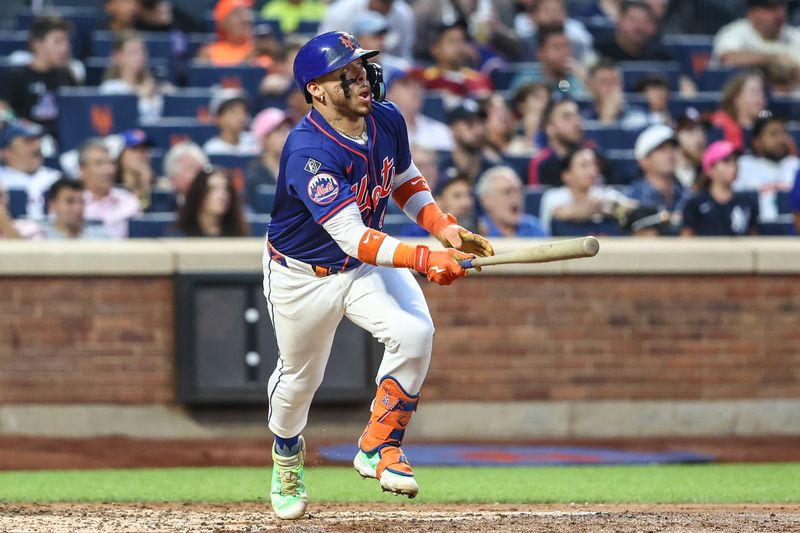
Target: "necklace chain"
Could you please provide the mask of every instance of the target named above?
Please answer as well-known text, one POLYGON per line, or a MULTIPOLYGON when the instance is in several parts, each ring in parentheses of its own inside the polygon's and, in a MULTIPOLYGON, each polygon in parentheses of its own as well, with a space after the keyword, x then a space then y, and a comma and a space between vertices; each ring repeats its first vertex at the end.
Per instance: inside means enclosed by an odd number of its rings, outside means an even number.
POLYGON ((367 140, 367 125, 365 120, 364 125, 361 133, 357 136, 353 136, 346 132, 340 129, 335 126, 331 125, 335 130, 346 137, 350 139, 357 140, 367 140))

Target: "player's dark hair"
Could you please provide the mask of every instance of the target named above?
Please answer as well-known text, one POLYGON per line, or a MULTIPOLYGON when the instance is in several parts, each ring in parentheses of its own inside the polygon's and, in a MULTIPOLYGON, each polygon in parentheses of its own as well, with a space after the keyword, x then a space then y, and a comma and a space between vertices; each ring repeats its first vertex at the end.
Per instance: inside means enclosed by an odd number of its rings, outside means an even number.
POLYGON ((643 0, 624 0, 620 7, 620 12, 619 17, 622 18, 632 9, 639 9, 644 10, 655 23, 658 23, 658 17, 655 11, 648 3, 643 0))
POLYGON ((66 177, 61 177, 53 183, 46 193, 46 198, 48 203, 54 200, 62 190, 66 189, 81 192, 86 190, 82 181, 66 177))
POLYGON ((244 218, 242 205, 240 197, 233 184, 233 180, 224 169, 206 165, 198 172, 186 194, 185 202, 178 214, 177 226, 186 236, 195 237, 206 236, 199 225, 199 217, 209 191, 208 182, 211 177, 215 175, 223 176, 226 180, 229 197, 229 203, 227 211, 223 214, 221 222, 221 237, 240 237, 249 235, 249 228, 244 218))
POLYGON ((70 34, 72 27, 69 22, 58 16, 49 15, 37 17, 33 20, 29 32, 29 43, 44 40, 50 32, 61 31, 70 34))
POLYGON ((565 34, 565 29, 563 24, 555 24, 553 25, 543 26, 537 30, 536 38, 537 48, 540 49, 546 46, 548 40, 553 36, 561 35, 565 34))

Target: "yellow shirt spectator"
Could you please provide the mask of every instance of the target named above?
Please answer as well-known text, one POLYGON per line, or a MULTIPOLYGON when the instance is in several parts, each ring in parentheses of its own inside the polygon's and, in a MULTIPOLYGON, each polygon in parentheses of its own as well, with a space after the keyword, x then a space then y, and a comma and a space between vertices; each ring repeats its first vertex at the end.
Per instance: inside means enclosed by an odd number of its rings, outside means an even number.
POLYGON ((321 21, 325 13, 326 8, 326 4, 318 0, 271 0, 261 9, 261 16, 266 19, 279 20, 281 30, 285 35, 296 31, 301 21, 321 21))

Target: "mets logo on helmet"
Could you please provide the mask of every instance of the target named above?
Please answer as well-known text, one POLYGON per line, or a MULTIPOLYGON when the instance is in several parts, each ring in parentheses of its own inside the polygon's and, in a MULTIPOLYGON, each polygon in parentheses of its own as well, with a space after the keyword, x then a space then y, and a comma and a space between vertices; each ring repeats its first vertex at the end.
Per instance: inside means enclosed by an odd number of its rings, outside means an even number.
POLYGON ((355 50, 355 46, 350 35, 345 34, 345 35, 340 36, 340 40, 342 44, 346 47, 351 50, 355 50))
POLYGON ((330 203, 337 197, 339 190, 339 186, 337 181, 332 175, 321 173, 312 177, 308 184, 308 197, 314 202, 320 205, 326 205, 330 203))

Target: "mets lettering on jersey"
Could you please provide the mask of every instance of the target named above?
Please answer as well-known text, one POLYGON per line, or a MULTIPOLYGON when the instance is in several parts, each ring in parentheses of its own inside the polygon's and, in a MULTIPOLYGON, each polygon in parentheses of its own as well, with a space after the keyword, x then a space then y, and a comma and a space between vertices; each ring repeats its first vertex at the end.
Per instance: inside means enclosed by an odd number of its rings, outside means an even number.
POLYGON ((359 265, 359 261, 346 255, 321 225, 350 203, 356 203, 366 226, 377 230, 381 229, 386 208, 395 183, 408 178, 407 173, 413 170, 405 122, 397 109, 391 102, 373 103, 371 113, 366 119, 369 143, 363 145, 341 135, 326 122, 316 109, 304 117, 289 135, 282 154, 276 193, 268 235, 271 245, 283 255, 311 264, 340 269, 354 268, 359 265))

